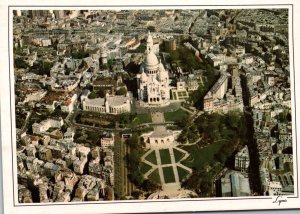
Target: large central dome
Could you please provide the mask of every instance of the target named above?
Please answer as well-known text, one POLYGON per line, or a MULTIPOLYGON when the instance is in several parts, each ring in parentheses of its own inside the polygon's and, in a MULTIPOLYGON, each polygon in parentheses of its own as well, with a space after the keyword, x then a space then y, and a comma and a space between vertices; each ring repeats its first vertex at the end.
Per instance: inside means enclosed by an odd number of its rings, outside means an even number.
POLYGON ((147 54, 145 58, 144 63, 146 67, 153 67, 158 66, 159 63, 157 58, 155 54, 151 51, 148 53, 147 54))

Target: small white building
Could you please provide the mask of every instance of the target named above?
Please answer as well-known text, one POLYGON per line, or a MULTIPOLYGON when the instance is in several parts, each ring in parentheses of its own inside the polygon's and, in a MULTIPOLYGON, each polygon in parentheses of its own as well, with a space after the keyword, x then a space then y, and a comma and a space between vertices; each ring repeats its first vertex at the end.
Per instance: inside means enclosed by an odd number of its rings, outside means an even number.
POLYGON ((110 132, 106 132, 105 134, 104 132, 104 136, 103 136, 100 141, 102 149, 103 148, 113 147, 114 145, 114 141, 115 141, 114 137, 114 133, 110 132))
POLYGON ((267 186, 268 190, 268 195, 272 196, 281 195, 282 193, 282 186, 280 182, 278 181, 270 181, 267 186))

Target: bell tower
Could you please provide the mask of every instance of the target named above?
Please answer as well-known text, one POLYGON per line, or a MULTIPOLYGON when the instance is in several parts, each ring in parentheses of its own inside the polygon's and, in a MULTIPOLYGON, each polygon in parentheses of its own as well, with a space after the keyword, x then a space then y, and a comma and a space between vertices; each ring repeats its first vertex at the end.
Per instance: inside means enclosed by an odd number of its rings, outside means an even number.
POLYGON ((146 47, 147 45, 146 49, 147 47, 147 51, 148 53, 152 51, 153 47, 153 41, 152 37, 150 33, 150 31, 148 31, 147 43, 146 47))

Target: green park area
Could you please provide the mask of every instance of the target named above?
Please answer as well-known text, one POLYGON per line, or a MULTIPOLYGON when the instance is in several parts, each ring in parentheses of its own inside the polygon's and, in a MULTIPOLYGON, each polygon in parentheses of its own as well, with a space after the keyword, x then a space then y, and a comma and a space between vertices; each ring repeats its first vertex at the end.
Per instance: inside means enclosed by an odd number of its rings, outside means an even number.
POLYGON ((175 158, 176 163, 177 162, 181 161, 181 160, 184 156, 185 154, 177 149, 175 147, 173 150, 175 158))
POLYGON ((171 183, 175 182, 175 178, 173 170, 173 167, 169 166, 171 167, 163 167, 163 169, 162 167, 164 176, 165 182, 166 183, 171 183))
POLYGON ((179 122, 185 119, 189 116, 189 113, 188 113, 180 108, 179 109, 173 112, 168 112, 164 113, 165 121, 170 121, 179 122))
POLYGON ((186 166, 192 168, 196 168, 197 170, 201 170, 206 166, 204 165, 209 165, 213 164, 216 160, 214 158, 215 154, 217 154, 225 142, 223 141, 224 142, 219 142, 208 145, 202 148, 197 144, 196 144, 189 146, 181 146, 181 148, 188 152, 190 154, 188 158, 181 163, 185 165, 186 166))
POLYGON ((225 167, 230 167, 232 155, 239 147, 242 148, 247 141, 247 125, 243 113, 238 111, 231 111, 226 114, 210 113, 212 114, 205 113, 201 114, 193 123, 187 123, 183 129, 178 139, 178 141, 182 143, 179 147, 189 153, 188 158, 180 162, 186 166, 193 169, 193 173, 187 179, 183 181, 183 187, 196 191, 200 196, 207 197, 213 195, 212 179, 216 175, 225 167), (187 145, 184 144, 187 142, 195 142, 195 133, 202 137, 198 143, 187 145))
POLYGON ((141 173, 145 174, 146 173, 152 168, 151 166, 143 162, 141 162, 140 167, 140 169, 141 173))
POLYGON ((185 169, 181 167, 177 166, 177 169, 180 182, 181 181, 185 179, 189 174, 189 172, 185 169))
POLYGON ((131 125, 135 126, 145 123, 150 123, 152 122, 151 115, 147 113, 143 114, 137 114, 133 119, 131 122, 131 125))
POLYGON ((91 126, 105 128, 114 128, 115 126, 115 122, 117 119, 118 118, 114 115, 109 115, 101 114, 97 112, 94 112, 84 111, 77 114, 75 120, 77 123, 91 126))
POLYGON ((149 176, 148 178, 150 178, 148 179, 158 184, 160 184, 161 183, 159 174, 158 169, 155 169, 149 176))
POLYGON ((154 164, 155 166, 157 164, 156 155, 154 149, 152 152, 145 157, 145 161, 146 160, 154 164))
POLYGON ((159 152, 160 153, 161 163, 162 165, 167 164, 171 164, 171 159, 169 149, 160 149, 159 152))
POLYGON ((176 49, 177 50, 172 50, 170 53, 170 60, 172 65, 180 66, 184 72, 188 72, 192 70, 192 69, 196 70, 200 68, 200 59, 195 56, 194 52, 188 49, 187 47, 179 45, 176 49))
POLYGON ((144 123, 149 123, 153 120, 151 120, 151 115, 149 113, 139 114, 134 114, 124 113, 120 115, 115 119, 118 120, 121 128, 127 127, 129 128, 133 128, 144 123))

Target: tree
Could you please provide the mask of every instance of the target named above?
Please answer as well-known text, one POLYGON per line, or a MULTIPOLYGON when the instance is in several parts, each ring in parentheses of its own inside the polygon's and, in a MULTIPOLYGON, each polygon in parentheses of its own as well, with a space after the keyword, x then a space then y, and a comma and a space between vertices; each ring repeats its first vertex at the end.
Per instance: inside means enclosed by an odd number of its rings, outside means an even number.
POLYGON ((138 144, 142 145, 140 146, 144 148, 146 145, 146 144, 143 137, 140 137, 140 143, 138 144))
POLYGON ((214 155, 214 159, 221 163, 222 164, 224 164, 226 160, 226 158, 227 158, 223 152, 219 152, 214 155))
POLYGON ((123 124, 129 124, 131 121, 131 117, 129 113, 124 113, 120 115, 120 123, 123 124))
POLYGON ((88 96, 89 99, 93 99, 97 98, 97 94, 93 91, 94 92, 91 92, 88 96))
POLYGON ((132 195, 134 199, 138 199, 139 197, 142 193, 142 192, 138 190, 134 190, 131 194, 131 197, 132 195))
POLYGON ((136 133, 134 134, 129 138, 126 140, 126 144, 132 149, 137 149, 139 140, 138 138, 139 138, 137 134, 136 133))
POLYGON ((144 182, 144 177, 142 173, 138 170, 136 170, 132 173, 134 174, 131 174, 133 182, 138 186, 141 186, 144 182))
POLYGON ((288 110, 284 110, 283 112, 279 113, 279 115, 277 117, 280 122, 285 123, 290 122, 291 120, 291 115, 288 110))
POLYGON ((70 75, 70 73, 72 70, 72 69, 67 67, 66 69, 65 67, 65 75, 70 75))
POLYGON ((107 64, 110 69, 113 63, 113 60, 111 59, 109 59, 107 63, 107 64))
POLYGON ((175 62, 178 61, 180 56, 178 51, 176 50, 172 51, 170 54, 171 62, 175 62))
POLYGON ((14 59, 14 64, 16 68, 24 68, 24 69, 29 67, 28 63, 24 61, 25 60, 19 57, 14 59))
POLYGON ((158 189, 160 189, 160 185, 159 185, 156 183, 148 179, 146 180, 144 180, 143 184, 142 182, 142 187, 145 191, 152 192, 158 189))
POLYGON ((240 113, 237 111, 229 111, 227 115, 227 121, 230 127, 236 129, 239 127, 240 117, 240 113))
POLYGON ((183 183, 183 186, 187 188, 188 189, 194 190, 198 193, 200 193, 201 192, 200 187, 201 177, 201 173, 198 171, 193 171, 192 175, 183 183))
POLYGON ((85 58, 89 56, 89 53, 83 50, 76 52, 72 52, 71 57, 75 59, 81 59, 85 58))
POLYGON ((99 89, 97 92, 98 97, 104 98, 105 96, 105 91, 103 89, 99 89))
POLYGON ((67 127, 65 123, 61 128, 61 130, 63 133, 66 132, 68 127, 67 127))
POLYGON ((192 175, 183 183, 183 186, 187 188, 188 189, 194 190, 196 193, 201 194, 205 196, 210 195, 211 191, 212 180, 212 176, 210 172, 202 171, 193 171, 192 175))
POLYGON ((186 143, 188 139, 187 134, 188 136, 188 126, 184 127, 182 131, 179 136, 178 135, 177 141, 181 143, 186 143))
POLYGON ((206 173, 205 176, 200 177, 202 178, 200 183, 200 187, 201 193, 206 195, 209 194, 210 194, 212 187, 211 189, 212 185, 212 177, 210 173, 206 173))
POLYGON ((88 133, 88 136, 90 140, 94 143, 98 141, 99 140, 99 136, 96 132, 92 132, 92 131, 88 133))
POLYGON ((93 86, 89 83, 85 86, 85 90, 86 88, 87 90, 92 91, 93 90, 93 86))
POLYGON ((124 87, 122 87, 116 91, 116 95, 126 95, 127 91, 128 90, 124 87))
POLYGON ((76 129, 75 132, 74 139, 80 138, 83 134, 83 133, 80 129, 76 129))
POLYGON ((32 72, 38 75, 45 75, 50 76, 50 71, 54 64, 53 62, 43 61, 37 61, 39 62, 35 62, 31 68, 30 66, 29 72, 32 72))

